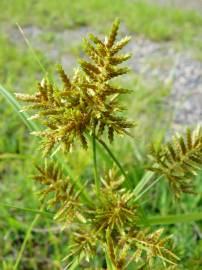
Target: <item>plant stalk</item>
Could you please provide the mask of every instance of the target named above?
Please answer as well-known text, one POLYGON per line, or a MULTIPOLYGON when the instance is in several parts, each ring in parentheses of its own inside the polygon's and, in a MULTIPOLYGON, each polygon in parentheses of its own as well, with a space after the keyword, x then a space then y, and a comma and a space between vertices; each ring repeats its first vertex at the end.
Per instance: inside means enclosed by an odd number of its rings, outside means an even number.
POLYGON ((107 266, 107 270, 115 270, 113 265, 109 257, 106 248, 105 250, 105 257, 107 266))
POLYGON ((106 143, 97 137, 96 138, 96 139, 104 148, 115 163, 120 170, 124 177, 127 178, 127 175, 122 166, 118 160, 113 153, 106 144, 106 143))
POLYGON ((98 175, 97 162, 97 158, 96 143, 95 128, 94 129, 92 138, 93 150, 93 158, 94 174, 95 183, 96 191, 97 195, 100 196, 100 180, 98 175))

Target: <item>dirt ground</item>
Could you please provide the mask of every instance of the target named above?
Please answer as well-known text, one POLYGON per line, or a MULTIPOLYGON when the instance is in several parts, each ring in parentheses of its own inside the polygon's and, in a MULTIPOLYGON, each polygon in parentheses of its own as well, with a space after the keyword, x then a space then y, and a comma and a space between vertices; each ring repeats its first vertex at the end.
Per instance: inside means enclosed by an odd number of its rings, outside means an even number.
POLYGON ((164 5, 169 5, 180 8, 182 7, 190 10, 194 10, 200 13, 202 13, 202 0, 147 0, 152 3, 156 3, 164 5))

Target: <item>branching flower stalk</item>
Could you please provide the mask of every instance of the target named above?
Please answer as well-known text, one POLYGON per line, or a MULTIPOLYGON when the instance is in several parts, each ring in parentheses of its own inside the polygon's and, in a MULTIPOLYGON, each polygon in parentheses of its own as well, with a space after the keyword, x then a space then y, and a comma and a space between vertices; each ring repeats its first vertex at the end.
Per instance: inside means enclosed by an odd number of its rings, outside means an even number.
POLYGON ((115 156, 113 153, 106 144, 103 140, 96 137, 96 139, 104 148, 112 159, 117 166, 124 177, 127 178, 127 175, 123 167, 119 161, 115 156))
POLYGON ((98 172, 97 165, 97 158, 96 145, 96 141, 95 128, 94 128, 92 137, 93 151, 93 155, 94 171, 94 176, 95 180, 96 192, 99 197, 100 189, 100 184, 98 172))
POLYGON ((126 119, 121 112, 125 109, 120 104, 119 95, 132 92, 124 88, 115 86, 111 80, 127 73, 128 69, 119 65, 129 59, 131 55, 118 53, 129 42, 130 38, 126 36, 117 42, 117 35, 120 21, 116 19, 108 36, 104 41, 93 35, 84 40, 85 46, 85 52, 89 60, 79 59, 80 66, 75 70, 72 80, 67 75, 62 67, 58 65, 58 73, 63 83, 62 87, 50 82, 46 77, 37 87, 37 91, 34 95, 17 94, 17 99, 30 104, 23 107, 24 111, 30 110, 34 112, 32 119, 38 119, 45 129, 32 133, 41 137, 41 149, 49 164, 36 165, 37 173, 34 178, 40 183, 41 189, 39 193, 40 198, 50 208, 54 210, 55 214, 54 219, 65 227, 71 227, 72 244, 69 248, 69 252, 64 259, 67 269, 78 260, 84 269, 83 260, 88 269, 92 269, 95 257, 99 256, 99 269, 103 269, 106 262, 108 268, 113 270, 135 269, 154 269, 155 264, 161 261, 163 267, 167 269, 178 262, 179 258, 175 253, 171 236, 164 235, 162 228, 154 230, 142 213, 140 198, 161 180, 167 179, 173 193, 178 199, 182 193, 193 193, 193 186, 194 176, 202 166, 202 136, 200 127, 193 131, 188 129, 185 137, 177 136, 169 143, 163 145, 158 149, 151 147, 150 155, 152 159, 149 171, 133 190, 126 188, 127 175, 124 168, 106 144, 105 139, 106 133, 110 142, 114 140, 114 135, 130 135, 129 130, 134 127, 134 122, 126 119), (86 150, 89 144, 88 139, 92 139, 94 181, 88 179, 82 185, 77 185, 57 162, 50 155, 62 149, 66 152, 73 151, 75 145, 79 143, 86 150), (97 156, 98 152, 96 146, 97 141, 102 145, 119 169, 122 176, 113 168, 102 174, 98 172, 97 156), (81 196, 84 189, 88 194, 88 200, 84 201, 81 196))

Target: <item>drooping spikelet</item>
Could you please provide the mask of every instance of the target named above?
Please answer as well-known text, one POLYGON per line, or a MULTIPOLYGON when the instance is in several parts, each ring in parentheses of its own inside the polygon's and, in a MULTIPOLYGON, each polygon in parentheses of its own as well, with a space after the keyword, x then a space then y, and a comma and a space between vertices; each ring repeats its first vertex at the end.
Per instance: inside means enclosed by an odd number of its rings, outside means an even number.
POLYGON ((25 102, 31 103, 31 105, 25 106, 23 110, 34 110, 36 113, 32 116, 33 120, 38 118, 46 128, 44 131, 35 133, 34 134, 42 137, 44 153, 49 153, 55 145, 63 144, 68 151, 75 140, 79 140, 83 147, 87 149, 87 139, 86 135, 95 132, 97 137, 101 136, 106 128, 108 129, 108 136, 111 143, 115 133, 122 134, 129 134, 127 130, 135 125, 133 122, 129 121, 119 114, 124 108, 119 104, 118 97, 120 94, 131 93, 126 89, 117 87, 111 84, 110 80, 116 77, 127 73, 128 69, 124 67, 118 67, 118 65, 130 58, 130 54, 116 54, 129 42, 129 36, 117 42, 116 41, 120 21, 116 20, 107 39, 103 41, 93 35, 90 35, 90 40, 85 40, 85 52, 92 61, 80 60, 80 69, 76 70, 72 80, 67 75, 62 67, 58 65, 58 72, 63 84, 63 88, 57 86, 46 79, 38 85, 36 94, 31 95, 17 94, 17 98, 25 102))
POLYGON ((53 163, 47 163, 49 164, 43 167, 36 166, 38 174, 33 178, 38 182, 45 186, 39 193, 41 200, 48 198, 47 204, 51 208, 56 210, 55 219, 59 220, 65 223, 69 223, 77 217, 78 217, 78 213, 80 205, 79 198, 78 200, 79 192, 75 191, 73 186, 70 181, 69 177, 63 178, 61 168, 53 163))
POLYGON ((148 229, 141 230, 133 232, 128 241, 131 242, 131 246, 134 245, 136 246, 136 250, 134 254, 134 259, 137 261, 141 259, 145 259, 147 263, 151 268, 152 270, 153 260, 154 258, 159 257, 162 261, 167 270, 167 263, 173 265, 175 265, 177 261, 179 259, 173 252, 173 242, 171 236, 167 236, 163 237, 162 236, 164 229, 161 228, 153 232, 148 232, 148 229))
MULTIPOLYGON (((107 232, 107 239, 106 244, 107 248, 106 249, 109 256, 110 260, 116 269, 130 269, 127 267, 132 265, 130 264, 134 262, 138 263, 142 263, 142 267, 137 269, 153 269, 153 260, 158 257, 163 263, 165 269, 170 269, 168 265, 176 266, 176 262, 180 259, 173 253, 173 244, 171 236, 167 236, 163 237, 163 229, 157 230, 151 233, 146 229, 136 230, 134 227, 134 230, 127 234, 120 236, 119 241, 115 242, 109 230, 107 232), (149 266, 149 268, 146 267, 149 266)), ((157 269, 162 269, 161 267, 157 269)))
POLYGON ((151 155, 154 161, 153 165, 150 169, 160 174, 165 176, 168 180, 171 187, 177 197, 179 197, 182 192, 189 193, 193 193, 193 178, 197 173, 198 170, 201 170, 202 162, 202 135, 201 128, 199 127, 192 132, 188 129, 184 138, 181 136, 175 136, 172 141, 166 144, 161 146, 158 150, 153 149, 151 152, 151 155))

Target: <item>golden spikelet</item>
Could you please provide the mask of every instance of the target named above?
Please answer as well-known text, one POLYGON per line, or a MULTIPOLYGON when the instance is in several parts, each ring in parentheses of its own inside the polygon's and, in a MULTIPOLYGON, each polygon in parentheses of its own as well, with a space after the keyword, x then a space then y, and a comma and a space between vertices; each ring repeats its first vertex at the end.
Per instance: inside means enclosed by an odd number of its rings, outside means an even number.
POLYGON ((175 195, 179 197, 182 192, 187 193, 193 193, 193 178, 201 168, 202 162, 202 135, 201 128, 199 127, 192 132, 188 128, 185 136, 183 137, 179 135, 175 136, 172 141, 166 144, 161 146, 158 150, 153 149, 151 155, 154 162, 150 169, 160 174, 165 176, 168 180, 171 187, 175 195))

